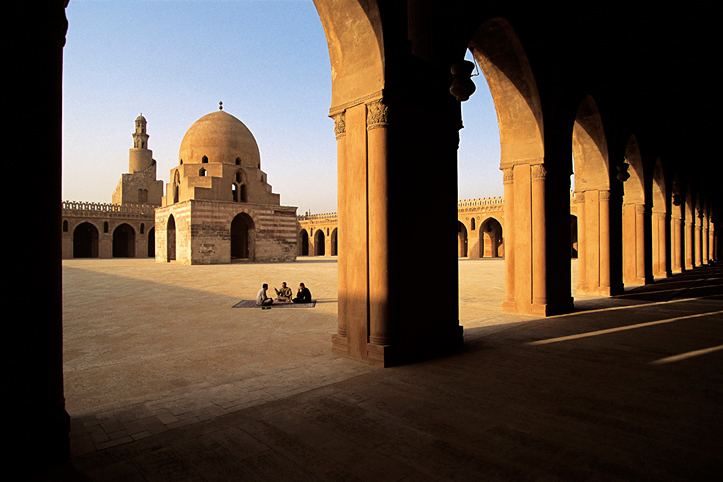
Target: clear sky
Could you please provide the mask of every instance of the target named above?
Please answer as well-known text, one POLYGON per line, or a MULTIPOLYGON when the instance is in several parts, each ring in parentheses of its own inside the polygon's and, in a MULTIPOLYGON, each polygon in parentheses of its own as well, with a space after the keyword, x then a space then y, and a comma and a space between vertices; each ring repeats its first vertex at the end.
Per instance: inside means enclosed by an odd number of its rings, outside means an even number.
MULTIPOLYGON (((315 213, 336 212, 336 145, 332 120, 328 117, 331 95, 330 66, 327 45, 321 23, 311 0, 71 0, 67 9, 69 25, 64 53, 63 200, 109 202, 122 173, 128 172, 128 151, 131 147, 135 119, 141 112, 148 121, 149 147, 158 163, 157 176, 167 184, 170 169, 178 164, 178 152, 184 133, 199 117, 216 110, 221 100, 225 111, 239 118, 255 135, 261 154, 261 167, 283 205, 297 206, 300 214, 309 210, 315 213)), ((464 199, 502 195, 502 176, 499 170, 499 136, 494 106, 482 74, 474 79, 478 90, 463 106, 464 128, 461 132, 459 159, 459 198, 464 199)))

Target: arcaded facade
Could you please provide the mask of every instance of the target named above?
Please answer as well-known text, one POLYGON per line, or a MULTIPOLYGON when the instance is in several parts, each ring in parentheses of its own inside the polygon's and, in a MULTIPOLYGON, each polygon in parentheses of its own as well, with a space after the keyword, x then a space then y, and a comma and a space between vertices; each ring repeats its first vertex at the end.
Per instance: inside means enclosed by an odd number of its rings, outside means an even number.
POLYGON ((261 167, 258 145, 250 130, 238 119, 221 109, 200 118, 188 129, 181 143, 178 166, 171 170, 170 179, 162 205, 155 213, 156 241, 155 257, 158 262, 175 262, 183 264, 225 264, 233 261, 278 262, 295 260, 297 251, 296 222, 296 207, 280 206, 280 195, 273 192, 261 167))
POLYGON ((123 173, 112 196, 112 204, 103 203, 64 201, 62 205, 62 219, 61 238, 63 259, 78 258, 155 257, 154 209, 160 206, 163 193, 163 181, 156 179, 156 169, 157 163, 153 158, 153 152, 148 147, 147 119, 140 114, 135 120, 135 129, 133 133, 133 146, 129 151, 129 173, 123 173))
MULTIPOLYGON (((718 82, 712 67, 718 57, 719 17, 708 10, 710 2, 684 2, 667 9, 650 2, 580 2, 566 6, 521 1, 314 0, 329 48, 331 96, 329 113, 337 143, 338 203, 338 325, 330 343, 335 354, 386 366, 442 354, 464 342, 456 305, 447 301, 458 297, 457 149, 463 121, 461 105, 474 89, 463 60, 470 51, 489 85, 499 123, 504 201, 505 310, 533 317, 573 311, 570 260, 570 188, 577 202, 579 293, 619 294, 627 283, 651 282, 719 259, 722 203, 719 172, 718 82), (393 293, 396 288, 412 283, 436 288, 436 296, 416 306, 393 293), (419 241, 431 221, 437 233, 435 250, 419 241)), ((6 391, 20 395, 13 418, 24 421, 23 431, 9 431, 15 447, 35 447, 34 454, 48 454, 47 460, 32 460, 34 465, 68 457, 68 418, 64 408, 62 369, 62 303, 60 186, 63 48, 68 25, 64 10, 68 0, 55 0, 42 6, 18 4, 27 16, 17 42, 25 48, 10 80, 18 117, 29 116, 13 141, 31 147, 49 182, 30 197, 25 183, 7 187, 9 195, 28 201, 5 221, 7 226, 26 226, 28 212, 41 221, 33 234, 48 247, 19 243, 12 254, 23 263, 10 268, 11 286, 7 296, 24 302, 24 317, 9 338, 18 368, 6 391), (43 304, 28 299, 42 292, 43 304)), ((199 152, 184 160, 199 170, 179 170, 178 199, 164 205, 168 217, 155 228, 166 230, 172 216, 186 202, 190 219, 182 229, 205 228, 193 224, 194 202, 233 203, 231 157, 213 168, 213 155, 199 152), (187 193, 204 189, 204 202, 187 193)), ((274 253, 296 255, 296 216, 289 212, 289 235, 274 253)), ((213 229, 229 226, 248 207, 236 200, 239 210, 214 213, 213 229)), ((205 247, 221 262, 228 259, 219 246, 223 236, 217 233, 205 247)), ((257 216, 253 228, 257 233, 272 228, 257 216)), ((191 263, 190 245, 175 250, 191 263)))

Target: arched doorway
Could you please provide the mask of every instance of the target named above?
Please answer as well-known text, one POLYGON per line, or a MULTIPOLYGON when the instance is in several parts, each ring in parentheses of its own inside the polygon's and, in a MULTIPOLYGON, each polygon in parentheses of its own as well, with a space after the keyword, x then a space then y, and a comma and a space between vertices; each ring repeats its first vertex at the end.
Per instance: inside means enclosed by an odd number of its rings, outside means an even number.
POLYGON ((176 260, 176 225, 175 220, 173 215, 170 215, 167 223, 166 232, 166 246, 167 256, 166 258, 168 262, 176 260))
MULTIPOLYGON (((472 35, 468 45, 486 80, 496 109, 500 142, 500 164, 504 193, 504 220, 506 227, 505 266, 505 298, 502 311, 546 315, 571 309, 570 283, 565 287, 558 283, 548 284, 548 253, 557 251, 546 243, 547 231, 554 224, 547 219, 546 195, 548 170, 556 165, 549 166, 546 158, 542 106, 536 79, 525 51, 512 25, 504 18, 494 18, 483 22, 472 35)), ((568 276, 562 269, 557 278, 568 276)))
POLYGON ((147 249, 147 256, 151 258, 155 258, 155 228, 151 228, 148 232, 147 237, 148 242, 147 249))
POLYGON ((301 229, 299 233, 298 240, 298 256, 309 256, 309 235, 305 229, 301 229))
POLYGON ((609 160, 608 147, 601 116, 593 97, 587 96, 581 103, 577 111, 573 131, 572 145, 574 172, 574 186, 578 220, 578 280, 577 291, 582 293, 610 295, 622 289, 621 280, 614 280, 611 274, 610 188, 609 160))
POLYGON ((468 240, 467 229, 465 225, 460 221, 457 222, 458 232, 458 257, 467 257, 468 249, 468 240))
POLYGON ((656 162, 653 174, 652 197, 651 233, 652 243, 652 270, 654 278, 664 278, 668 276, 669 272, 667 233, 670 225, 668 217, 666 187, 664 173, 660 157, 656 162))
POLYGON ((487 258, 494 258, 502 256, 503 243, 502 232, 502 225, 494 218, 487 218, 481 226, 479 231, 481 248, 480 256, 487 258))
POLYGON ((326 251, 325 250, 325 237, 324 233, 322 229, 317 229, 314 235, 314 256, 324 256, 326 251))
POLYGON ((245 259, 251 261, 253 260, 254 246, 254 223, 251 217, 246 213, 239 213, 234 218, 231 224, 231 259, 245 259))
POLYGON ((642 158, 636 136, 631 136, 626 147, 625 156, 628 166, 629 178, 623 182, 624 190, 622 212, 622 226, 623 284, 644 284, 650 279, 649 270, 646 266, 645 235, 645 217, 648 210, 645 200, 645 173, 642 158))
POLYGON ((99 254, 99 236, 98 229, 92 224, 88 222, 83 222, 76 227, 73 232, 73 258, 97 258, 99 254))
POLYGON ((136 239, 135 230, 130 225, 123 223, 113 230, 112 247, 112 257, 135 257, 135 245, 136 239))
POLYGON ((334 229, 331 233, 330 247, 331 251, 331 256, 337 256, 338 254, 338 244, 337 229, 339 228, 334 228, 334 229))

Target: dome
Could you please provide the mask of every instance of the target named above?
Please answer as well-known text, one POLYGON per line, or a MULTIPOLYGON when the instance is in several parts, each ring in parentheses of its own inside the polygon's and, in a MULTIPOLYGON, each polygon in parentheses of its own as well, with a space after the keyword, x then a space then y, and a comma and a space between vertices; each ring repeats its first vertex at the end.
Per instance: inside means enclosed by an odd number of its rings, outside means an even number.
POLYGON ((216 163, 237 164, 237 159, 241 159, 241 165, 247 167, 260 168, 260 156, 258 146, 254 137, 248 128, 237 118, 221 110, 220 110, 201 117, 188 129, 181 143, 179 154, 179 163, 201 164, 205 155, 208 163, 216 163))

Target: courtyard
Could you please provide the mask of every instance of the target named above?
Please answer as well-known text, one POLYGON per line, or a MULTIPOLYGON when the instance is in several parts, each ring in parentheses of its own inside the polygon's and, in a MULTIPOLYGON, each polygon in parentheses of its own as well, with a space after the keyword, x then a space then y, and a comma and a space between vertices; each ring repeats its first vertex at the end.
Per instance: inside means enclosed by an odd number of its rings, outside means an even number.
POLYGON ((385 370, 332 355, 330 338, 337 323, 336 266, 335 258, 304 258, 294 263, 197 266, 158 264, 148 259, 63 260, 64 310, 64 379, 66 406, 71 418, 71 464, 51 476, 55 480, 207 481, 214 480, 665 480, 709 478, 720 468, 717 444, 721 434, 723 315, 723 289, 720 268, 703 267, 613 298, 576 299, 577 313, 540 320, 500 313, 504 282, 504 260, 460 260, 460 324, 465 328, 465 346, 449 357, 385 370), (263 282, 278 287, 284 280, 294 289, 303 280, 317 302, 315 308, 231 308, 240 300, 253 298, 263 282))

